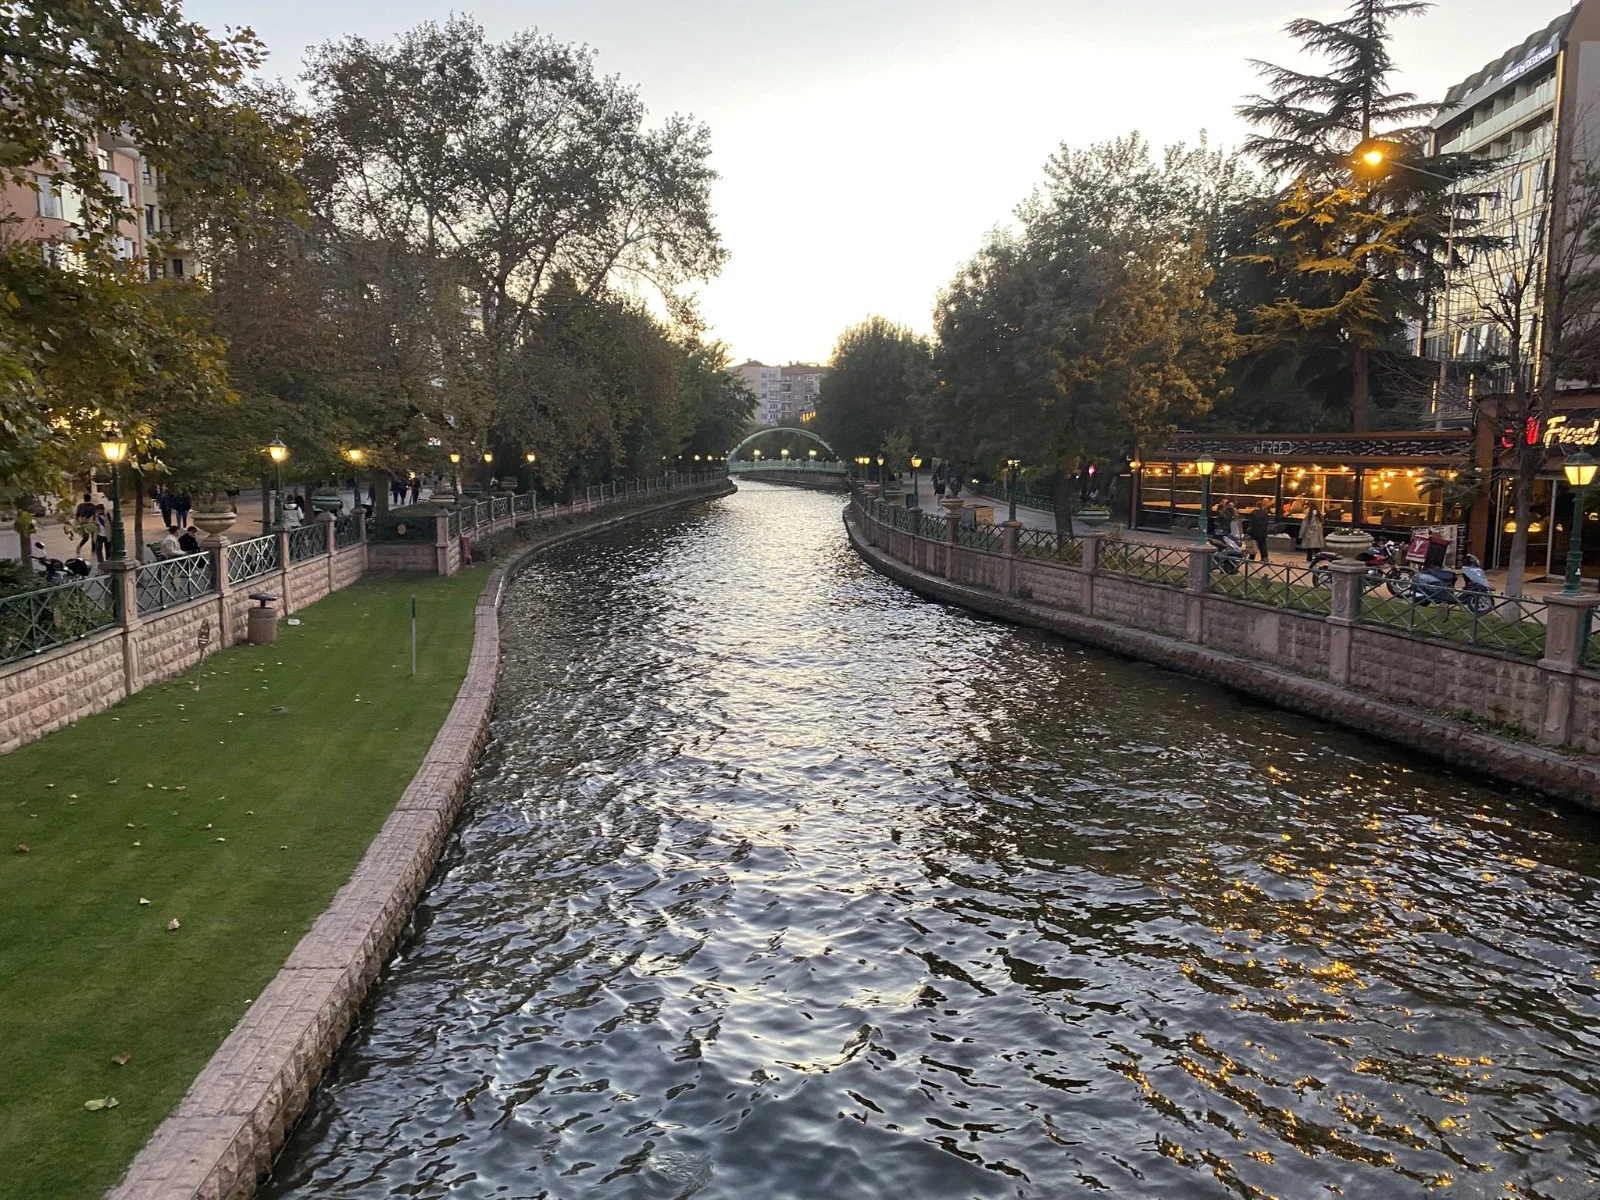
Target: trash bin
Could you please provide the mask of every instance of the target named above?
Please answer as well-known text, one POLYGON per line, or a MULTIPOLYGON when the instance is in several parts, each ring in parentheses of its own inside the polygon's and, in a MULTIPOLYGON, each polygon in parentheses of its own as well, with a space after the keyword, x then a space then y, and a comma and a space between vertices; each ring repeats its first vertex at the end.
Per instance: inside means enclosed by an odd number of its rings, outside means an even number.
POLYGON ((252 593, 248 598, 258 602, 258 606, 249 609, 247 619, 247 639, 250 645, 273 645, 276 641, 278 619, 279 613, 270 605, 279 598, 274 594, 262 593, 252 593))

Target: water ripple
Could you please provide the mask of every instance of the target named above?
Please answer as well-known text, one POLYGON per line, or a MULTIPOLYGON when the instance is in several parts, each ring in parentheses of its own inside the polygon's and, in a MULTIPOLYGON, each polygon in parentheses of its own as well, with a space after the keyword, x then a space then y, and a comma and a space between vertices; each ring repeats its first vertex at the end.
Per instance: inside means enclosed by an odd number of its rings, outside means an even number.
POLYGON ((517 580, 506 598, 502 698, 464 816, 397 959, 277 1165, 265 1195, 793 1200, 893 1197, 1391 1197, 1433 1194, 1576 1200, 1600 1195, 1600 836, 1595 822, 1407 760, 1397 752, 1166 673, 927 603, 864 569, 843 540, 837 499, 750 484, 737 497, 553 551, 517 580))

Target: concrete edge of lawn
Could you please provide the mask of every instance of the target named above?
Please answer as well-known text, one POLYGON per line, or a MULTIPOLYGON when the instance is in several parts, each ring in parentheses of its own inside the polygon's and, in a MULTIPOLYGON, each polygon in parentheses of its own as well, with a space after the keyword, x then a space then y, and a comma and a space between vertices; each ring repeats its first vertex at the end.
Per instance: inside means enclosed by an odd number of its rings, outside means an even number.
POLYGON ((231 1200, 252 1195, 334 1056, 395 945, 445 846, 485 739, 495 699, 499 656, 499 609, 506 581, 536 553, 649 514, 733 493, 737 487, 729 483, 539 539, 520 549, 491 573, 476 604, 474 640, 467 671, 451 710, 414 777, 354 872, 134 1160, 110 1197, 114 1200, 231 1200))

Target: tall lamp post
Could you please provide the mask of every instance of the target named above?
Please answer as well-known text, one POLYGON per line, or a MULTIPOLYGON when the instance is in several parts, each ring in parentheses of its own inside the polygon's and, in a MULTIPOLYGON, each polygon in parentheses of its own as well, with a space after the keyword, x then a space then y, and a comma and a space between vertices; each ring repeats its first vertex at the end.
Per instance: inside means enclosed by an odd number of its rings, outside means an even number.
POLYGON ((449 459, 452 465, 452 477, 451 481, 452 485, 452 497, 459 497, 458 467, 461 460, 461 454, 456 451, 449 452, 449 459))
POLYGON ((361 498, 359 482, 359 469, 364 457, 363 451, 358 448, 352 448, 344 451, 344 457, 352 464, 353 473, 352 477, 354 488, 354 507, 359 507, 361 503, 361 498))
POLYGON ((885 456, 881 453, 876 456, 876 463, 878 470, 878 482, 881 495, 885 484, 885 474, 884 470, 885 456))
POLYGON ((289 455, 288 447, 279 439, 275 439, 267 448, 267 452, 275 467, 276 483, 274 502, 274 528, 282 528, 284 520, 282 465, 289 455))
POLYGON ((1576 596, 1581 592, 1582 538, 1585 493, 1595 476, 1599 463, 1585 451, 1580 450, 1567 456, 1563 468, 1564 475, 1573 492, 1573 523, 1569 538, 1563 595, 1576 596))
POLYGON ((1008 479, 1008 521, 1013 523, 1017 522, 1017 510, 1016 487, 1020 465, 1020 459, 1008 459, 1006 463, 1008 479))
MULTIPOLYGON (((120 465, 127 457, 128 443, 115 435, 109 435, 101 444, 102 453, 111 468, 111 498, 112 506, 110 536, 110 561, 120 561, 126 557, 126 552, 120 500, 120 465)), ((25 553, 32 553, 25 547, 25 553)))
POLYGON ((1196 545, 1207 545, 1210 521, 1210 479, 1216 465, 1215 461, 1210 455, 1202 455, 1195 463, 1201 482, 1201 501, 1199 518, 1197 522, 1196 545))
POLYGON ((1460 181, 1390 156, 1389 148, 1382 143, 1373 143, 1359 153, 1360 161, 1370 168, 1377 169, 1387 164, 1392 167, 1399 167, 1450 185, 1443 285, 1441 290, 1440 357, 1436 394, 1433 409, 1435 428, 1441 427, 1452 350, 1450 342, 1451 306, 1451 284, 1454 268, 1454 243, 1457 214, 1457 192, 1460 181))
POLYGON ((908 508, 920 508, 920 499, 918 487, 918 471, 922 465, 923 459, 918 455, 912 455, 910 459, 912 474, 912 486, 908 501, 908 508))

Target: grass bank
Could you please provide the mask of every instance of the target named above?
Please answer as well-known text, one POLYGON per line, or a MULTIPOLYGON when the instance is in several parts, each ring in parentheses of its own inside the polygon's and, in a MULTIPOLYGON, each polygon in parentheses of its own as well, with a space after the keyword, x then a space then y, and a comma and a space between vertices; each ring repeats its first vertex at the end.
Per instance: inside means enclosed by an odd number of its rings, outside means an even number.
POLYGON ((346 879, 411 778, 453 702, 470 654, 474 605, 487 573, 481 566, 447 580, 422 576, 371 578, 296 614, 302 624, 280 626, 279 645, 222 651, 198 669, 0 758, 0 1196, 7 1200, 94 1198, 113 1183, 346 879), (418 675, 409 674, 409 603, 415 593, 419 611, 418 675), (118 1104, 90 1111, 84 1103, 109 1097, 118 1104))

